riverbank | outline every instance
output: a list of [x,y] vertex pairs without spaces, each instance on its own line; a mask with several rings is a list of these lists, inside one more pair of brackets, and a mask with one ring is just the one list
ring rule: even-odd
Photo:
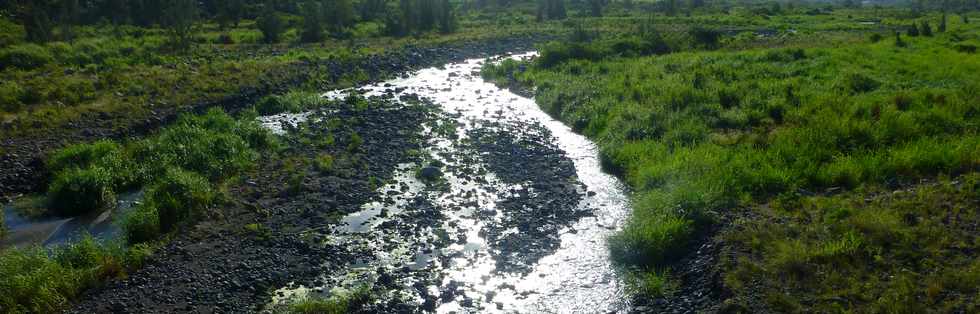
[[[951,213],[972,212],[978,198],[969,195],[978,165],[976,71],[980,69],[972,49],[979,41],[975,25],[950,22],[949,30],[931,37],[907,37],[885,40],[870,34],[868,42],[837,47],[783,47],[735,51],[677,52],[654,56],[630,56],[635,46],[617,44],[617,39],[548,45],[537,60],[486,67],[483,74],[503,85],[534,92],[537,102],[546,111],[599,143],[607,168],[622,176],[634,190],[634,216],[623,232],[611,239],[616,261],[636,270],[636,289],[653,311],[740,309],[756,312],[827,311],[842,308],[863,311],[917,308],[914,303],[925,302],[925,307],[968,311],[977,305],[961,296],[977,292],[948,277],[975,271],[974,236],[956,243],[940,240],[963,234],[951,221],[936,225],[924,222],[948,221],[949,215],[932,206],[908,207],[907,199],[860,204],[861,195],[929,190],[921,197],[945,199]],[[893,272],[903,267],[910,271],[894,278]],[[952,62],[936,66],[933,56]],[[949,189],[932,190],[929,181]],[[869,280],[879,283],[871,287],[860,284]],[[967,225],[976,223],[974,218],[964,218]]]

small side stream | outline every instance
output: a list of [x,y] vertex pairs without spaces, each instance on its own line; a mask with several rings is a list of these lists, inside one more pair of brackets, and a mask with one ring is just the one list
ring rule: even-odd
[[37,207],[41,204],[31,204],[39,201],[28,199],[21,200],[19,206],[27,208],[17,208],[14,203],[8,204],[2,208],[4,212],[7,234],[0,243],[0,248],[11,247],[52,246],[75,242],[87,233],[97,239],[104,240],[113,240],[123,237],[122,231],[116,221],[137,205],[143,198],[143,191],[134,191],[118,194],[116,206],[112,209],[69,218],[43,216],[45,217],[30,217],[24,214],[25,210],[31,211],[30,207]]
[[[368,257],[324,275],[317,287],[284,286],[270,303],[270,311],[294,298],[314,294],[327,296],[364,285],[383,285],[394,288],[378,302],[387,304],[378,308],[396,310],[390,304],[403,304],[430,312],[571,313],[604,313],[625,311],[629,306],[622,281],[611,265],[605,239],[626,222],[630,206],[624,186],[618,179],[601,171],[596,145],[539,109],[533,99],[523,97],[482,80],[478,74],[484,59],[475,59],[445,66],[425,69],[398,79],[358,88],[356,92],[366,97],[423,98],[440,107],[442,121],[427,126],[419,152],[427,158],[423,164],[402,164],[393,179],[378,189],[378,198],[363,205],[361,211],[343,217],[336,225],[306,236],[324,245],[354,247],[364,251]],[[293,123],[308,118],[307,114],[261,117],[263,123],[279,133],[282,123]],[[435,182],[423,182],[416,173],[426,168],[438,168],[442,176]],[[325,92],[324,97],[341,98],[354,90]],[[523,167],[548,167],[542,171],[524,171]],[[537,221],[554,216],[555,223]],[[501,167],[501,160],[518,163]],[[555,174],[555,178],[534,176],[542,174]],[[510,56],[521,59],[532,54]]]

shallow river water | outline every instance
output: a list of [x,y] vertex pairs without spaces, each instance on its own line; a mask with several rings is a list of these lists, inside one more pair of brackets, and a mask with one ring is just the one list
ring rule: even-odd
[[[364,282],[377,282],[379,270],[405,268],[430,270],[429,281],[396,276],[389,281],[419,290],[420,281],[439,299],[421,308],[441,313],[596,313],[625,312],[629,306],[622,281],[611,266],[605,239],[623,225],[630,207],[623,184],[616,178],[601,171],[596,145],[541,110],[532,99],[523,97],[484,81],[478,73],[485,59],[475,59],[442,67],[424,69],[398,79],[358,88],[357,92],[367,96],[386,94],[405,95],[416,94],[439,106],[446,118],[454,122],[455,128],[428,127],[419,152],[442,167],[444,183],[441,189],[428,188],[415,174],[424,165],[404,164],[396,171],[395,178],[379,188],[379,199],[364,205],[361,211],[346,216],[323,237],[326,245],[353,245],[374,250],[373,256],[330,274],[324,274],[323,287],[282,287],[272,305],[294,297],[315,293],[328,295]],[[466,151],[461,143],[472,143],[475,129],[487,123],[513,125],[534,124],[544,131],[514,135],[518,137],[543,136],[573,162],[580,200],[572,211],[588,213],[557,229],[555,237],[560,244],[528,260],[526,267],[502,268],[498,265],[501,254],[510,254],[521,260],[523,252],[505,252],[507,248],[495,247],[487,237],[489,227],[507,218],[499,207],[502,201],[519,194],[535,197],[535,186],[502,181],[475,151]],[[430,221],[423,236],[399,231],[393,220],[419,216],[413,212],[422,207],[439,211],[438,221]],[[278,132],[283,121],[299,121],[309,116],[301,114],[261,117],[266,125]],[[392,297],[424,304],[427,298],[416,294],[396,291]],[[340,98],[352,91],[328,91],[323,97]],[[454,241],[431,241],[426,238],[450,238]],[[523,128],[511,128],[515,132],[525,133]],[[517,55],[510,58],[522,58],[530,55]]]

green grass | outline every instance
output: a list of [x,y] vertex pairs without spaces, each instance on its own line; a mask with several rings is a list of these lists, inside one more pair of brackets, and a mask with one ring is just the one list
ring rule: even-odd
[[124,277],[127,271],[139,266],[152,250],[146,246],[136,246],[128,248],[112,243],[101,243],[90,237],[86,237],[70,245],[58,247],[51,252],[41,248],[19,249],[11,249],[0,251],[0,291],[4,291],[0,296],[0,313],[48,313],[63,310],[85,289],[96,286],[107,279]]
[[254,106],[259,115],[270,115],[282,113],[297,113],[324,105],[329,102],[317,93],[308,91],[294,90],[281,95],[272,95],[264,97]]
[[338,294],[326,299],[309,297],[296,300],[289,305],[288,312],[295,314],[339,314],[350,313],[357,309],[361,306],[371,301],[372,297],[367,287],[362,287],[351,291]]
[[84,169],[73,168],[58,174],[50,185],[48,193],[49,207],[55,214],[65,216],[74,216],[110,208],[115,205],[115,194],[112,188],[112,175],[108,170],[98,167],[92,167]]
[[[618,38],[598,39],[590,43],[545,45],[538,60],[524,65],[512,61],[484,67],[484,75],[503,85],[536,86],[536,99],[542,109],[600,144],[603,167],[622,176],[634,190],[634,213],[624,230],[609,240],[614,259],[629,268],[650,272],[649,278],[688,251],[687,244],[718,217],[738,208],[751,208],[796,193],[860,189],[869,186],[899,186],[942,175],[953,176],[975,172],[980,165],[979,82],[974,74],[980,72],[980,58],[954,46],[980,42],[976,26],[952,23],[949,31],[932,37],[904,38],[908,47],[896,47],[893,40],[813,47],[790,41],[775,48],[745,49],[723,44],[720,51],[686,51],[657,56],[635,56],[632,46],[612,45]],[[806,263],[825,264],[868,247],[861,232],[838,233],[815,244],[803,240],[814,231],[841,228],[840,221],[824,221],[812,228],[788,232],[786,241],[761,242],[755,250],[773,250],[774,264],[788,271]],[[841,304],[844,309],[870,309],[866,303]],[[789,298],[773,296],[771,305],[788,302]],[[881,275],[889,272],[869,267],[865,272]],[[811,309],[804,300],[798,300],[803,311]],[[640,289],[657,295],[663,289]],[[777,311],[794,311],[791,306]],[[585,53],[567,53],[579,49]]]
[[146,191],[145,206],[153,207],[158,214],[161,232],[167,232],[175,230],[178,224],[193,219],[201,219],[210,205],[215,202],[215,193],[206,179],[200,175],[192,172],[175,168],[170,170]]
[[750,249],[752,255],[729,261],[731,269],[725,276],[726,285],[735,289],[753,287],[772,300],[770,307],[779,311],[807,309],[819,312],[830,312],[850,308],[870,312],[909,313],[933,310],[941,312],[975,312],[980,306],[975,296],[980,292],[980,263],[968,252],[980,244],[980,240],[970,226],[977,224],[980,195],[980,175],[974,173],[953,179],[943,178],[937,182],[918,185],[897,191],[872,184],[841,195],[800,197],[790,206],[771,206],[755,209],[762,214],[761,219],[740,221],[736,224],[739,231],[727,235],[730,241]]

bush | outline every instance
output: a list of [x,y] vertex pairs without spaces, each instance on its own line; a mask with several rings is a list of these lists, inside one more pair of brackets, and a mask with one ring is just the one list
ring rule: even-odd
[[298,104],[287,102],[283,97],[276,95],[262,97],[256,105],[256,109],[259,114],[264,116],[277,114],[286,112],[299,111]]
[[337,314],[350,313],[367,303],[372,299],[370,292],[365,285],[352,291],[335,295],[329,299],[305,298],[294,301],[289,307],[288,312],[296,314]]
[[314,165],[316,169],[322,173],[330,173],[334,168],[334,157],[329,154],[322,154],[316,158]]
[[210,185],[206,179],[195,173],[177,169],[170,169],[156,184],[149,188],[146,198],[146,202],[156,209],[161,233],[174,230],[177,225],[190,219],[200,217],[213,202],[215,197]]
[[955,49],[960,52],[972,54],[977,52],[977,46],[970,44],[958,44],[954,46],[954,50]]
[[193,123],[186,123],[167,128],[159,136],[144,143],[138,156],[138,160],[148,167],[148,176],[162,176],[169,168],[178,167],[197,172],[207,177],[211,180],[215,180],[235,174],[252,165],[256,157],[256,152],[250,148],[244,139],[230,132],[223,132],[213,131]]
[[76,298],[81,291],[107,278],[114,278],[122,275],[130,261],[136,261],[120,246],[100,243],[90,236],[85,236],[79,242],[69,245],[47,249],[37,248],[23,249],[11,248],[0,251],[0,292],[0,311],[7,313],[51,313],[60,312],[70,305],[70,301]]
[[0,309],[8,313],[46,313],[57,312],[67,306],[70,298],[76,295],[83,286],[79,280],[77,273],[48,258],[47,252],[40,248],[22,250],[18,249],[7,249],[0,252],[0,292]]
[[22,87],[14,81],[5,81],[0,83],[0,111],[3,111],[13,113],[20,111],[24,108],[23,100],[25,93]]
[[73,216],[87,213],[113,206],[115,201],[115,195],[112,188],[112,175],[106,170],[99,167],[91,167],[87,168],[72,168],[57,175],[55,179],[49,187],[48,196],[50,207],[56,214],[66,216]]
[[18,68],[24,70],[30,70],[41,67],[54,61],[49,51],[42,46],[34,44],[20,44],[0,51],[0,68]]
[[558,65],[572,59],[593,60],[601,56],[592,45],[580,43],[573,43],[567,44],[555,42],[551,42],[542,47],[540,55],[536,60],[536,65],[543,68],[550,68]]
[[218,36],[217,41],[218,43],[227,45],[234,44],[235,42],[231,35],[230,35],[226,33],[223,33]]
[[125,154],[121,145],[107,140],[101,140],[96,142],[87,144],[78,144],[66,147],[54,153],[46,162],[46,167],[50,173],[57,174],[70,169],[96,167],[104,169],[110,174],[112,185],[115,191],[131,187],[138,183],[138,178],[134,171],[132,163]]
[[694,230],[693,221],[670,214],[660,214],[654,219],[631,219],[623,230],[610,238],[609,243],[612,259],[618,263],[628,265],[662,266],[679,253],[693,235]]
[[719,45],[721,36],[721,32],[713,29],[710,29],[699,26],[694,26],[689,32],[689,36],[691,37],[693,46],[698,48],[711,49],[716,49]]
[[880,34],[876,33],[871,35],[870,40],[872,43],[876,43],[881,41],[882,39],[883,41],[883,36]]
[[865,75],[858,73],[851,73],[846,76],[844,80],[845,85],[848,90],[853,93],[864,93],[872,91],[876,89],[880,86],[879,82]]
[[159,215],[155,207],[152,204],[144,203],[122,218],[121,225],[128,242],[133,244],[138,243],[143,243],[152,241],[156,239],[160,236],[160,226]]

